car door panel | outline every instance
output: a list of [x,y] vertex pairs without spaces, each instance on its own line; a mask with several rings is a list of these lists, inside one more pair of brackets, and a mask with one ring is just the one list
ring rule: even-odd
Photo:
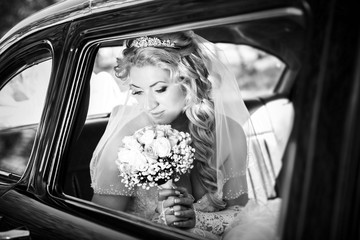
[[[14,228],[22,228],[24,227],[30,231],[30,237],[33,239],[137,239],[125,234],[105,227],[80,217],[75,216],[66,212],[59,205],[59,210],[49,205],[45,201],[35,197],[23,195],[25,192],[17,190],[11,190],[1,197],[3,221],[3,223]],[[14,206],[16,206],[16,212],[14,212]]]

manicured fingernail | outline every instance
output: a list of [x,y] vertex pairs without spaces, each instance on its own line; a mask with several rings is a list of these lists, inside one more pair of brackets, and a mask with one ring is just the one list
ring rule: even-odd
[[181,194],[180,191],[176,190],[175,193],[176,195],[180,195]]
[[178,212],[174,212],[175,217],[176,216],[179,216],[181,214]]
[[179,225],[179,223],[178,222],[174,222],[173,225]]
[[179,203],[181,201],[179,199],[175,199],[174,201],[175,203]]

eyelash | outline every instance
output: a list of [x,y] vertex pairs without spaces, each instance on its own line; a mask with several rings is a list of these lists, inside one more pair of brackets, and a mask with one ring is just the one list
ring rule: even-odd
[[[155,90],[155,92],[160,93],[162,93],[166,91],[167,89],[167,87],[163,87],[157,90]],[[130,93],[132,93],[132,95],[139,95],[143,92],[142,91],[138,91],[134,90]]]
[[130,93],[133,95],[139,95],[143,92],[141,91],[136,91],[134,90]]
[[155,91],[158,93],[162,93],[166,91],[167,89],[167,87],[162,87],[158,90]]

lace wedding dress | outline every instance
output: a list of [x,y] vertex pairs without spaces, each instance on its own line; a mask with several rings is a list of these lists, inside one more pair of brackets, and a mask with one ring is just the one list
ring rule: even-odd
[[[220,211],[214,208],[207,195],[205,195],[193,204],[196,214],[196,226],[188,231],[195,234],[203,237],[206,239],[225,239],[230,240],[240,239],[267,239],[275,239],[275,233],[277,220],[280,204],[280,200],[276,200],[269,203],[260,205],[253,200],[250,200],[245,207],[239,206],[233,206]],[[100,187],[96,182],[93,176],[99,174],[94,160],[90,166],[92,179],[92,186],[96,194],[119,195],[131,196],[131,200],[126,211],[131,214],[141,217],[150,221],[159,222],[159,215],[156,211],[158,204],[158,187],[153,187],[147,190],[142,188],[136,188],[132,190],[123,189],[119,189],[110,184],[106,189],[104,186]],[[111,166],[117,171],[115,166]]]

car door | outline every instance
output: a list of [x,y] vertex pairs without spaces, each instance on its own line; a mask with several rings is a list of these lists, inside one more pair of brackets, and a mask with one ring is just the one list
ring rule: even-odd
[[[2,231],[13,230],[3,236],[11,236],[19,233],[27,235],[31,234],[26,229],[26,225],[16,223],[13,217],[8,215],[3,210],[6,205],[4,201],[8,192],[15,188],[26,188],[26,175],[31,169],[34,159],[36,143],[35,139],[39,133],[40,122],[45,103],[46,94],[48,89],[52,67],[52,60],[50,44],[42,41],[37,41],[16,52],[9,56],[9,62],[2,61],[3,69],[7,69],[1,73],[2,79],[0,93],[0,193],[1,211],[0,211]],[[16,211],[15,205],[11,211]]]
[[359,85],[360,81],[359,74],[360,41],[359,34],[359,16],[354,4],[335,0],[331,1],[319,1],[307,0],[310,15],[309,24],[303,58],[304,65],[294,90],[296,94],[295,109],[299,117],[295,119],[294,132],[290,139],[288,153],[294,161],[290,161],[287,169],[285,181],[288,189],[283,199],[288,202],[286,216],[283,220],[284,225],[282,229],[284,239],[360,239],[359,184],[360,169],[359,160]]
[[[264,136],[263,141],[264,154],[272,154],[265,151],[273,146],[266,145],[274,139],[283,141],[276,158],[281,161],[282,154],[286,146],[287,138],[292,130],[293,112],[290,96],[290,90],[299,67],[297,64],[299,51],[289,52],[279,46],[277,40],[284,41],[283,37],[287,37],[296,42],[296,36],[301,35],[303,13],[301,8],[280,8],[273,11],[260,11],[254,10],[254,14],[241,14],[240,6],[235,3],[232,9],[237,9],[224,15],[217,11],[212,15],[204,14],[204,6],[200,3],[195,3],[191,5],[173,6],[160,1],[144,4],[140,4],[131,8],[122,8],[104,13],[97,9],[99,13],[91,17],[82,19],[73,23],[74,30],[67,43],[74,47],[73,52],[79,57],[66,60],[72,63],[68,70],[73,72],[77,71],[77,75],[71,75],[71,80],[80,82],[79,88],[72,94],[77,97],[86,96],[90,91],[90,100],[85,104],[81,104],[81,100],[74,99],[71,118],[63,131],[60,145],[64,146],[62,155],[56,160],[55,167],[50,169],[50,180],[49,189],[56,199],[80,214],[89,216],[99,224],[103,224],[117,230],[142,237],[147,236],[177,238],[185,238],[192,237],[181,231],[156,224],[138,217],[106,208],[90,202],[92,195],[89,166],[92,153],[104,130],[108,120],[108,112],[93,114],[97,108],[91,105],[91,99],[95,93],[90,89],[97,85],[94,81],[102,81],[101,86],[108,85],[110,90],[105,93],[111,93],[111,84],[106,83],[116,80],[103,74],[99,80],[91,76],[99,74],[97,70],[97,59],[109,49],[113,49],[116,53],[107,55],[110,61],[115,61],[116,57],[120,53],[123,40],[129,37],[153,33],[155,31],[167,31],[189,29],[193,29],[213,41],[226,42],[231,31],[221,31],[228,29],[244,30],[240,27],[260,30],[249,38],[233,38],[235,44],[245,43],[261,50],[266,50],[273,55],[283,58],[287,66],[282,68],[275,84],[265,94],[253,96],[247,100],[248,106],[253,113],[257,113],[258,124],[262,124],[263,116],[267,117],[265,127],[261,129],[260,134]],[[274,130],[271,124],[278,111],[285,114],[278,117],[284,120],[287,125],[277,122],[278,131],[284,131],[284,136],[274,136]],[[270,26],[274,27],[267,32],[269,39],[265,40],[263,36],[255,36]],[[278,38],[270,38],[276,26],[280,27]],[[180,12],[196,12],[190,20]],[[218,8],[225,10],[231,5],[219,4]],[[157,9],[157,14],[148,15],[150,10]],[[74,133],[76,129],[82,129],[80,135]],[[284,108],[278,109],[272,109],[270,105]],[[293,46],[289,45],[287,49],[291,50]],[[264,41],[256,43],[255,39]],[[89,107],[89,111],[81,112]],[[83,114],[88,115],[86,121]],[[111,99],[110,94],[104,94]],[[301,49],[301,44],[296,47]],[[269,110],[273,115],[268,115]],[[301,42],[302,38],[297,39]]]
[[57,114],[64,100],[64,82],[55,80],[62,77],[65,71],[60,71],[64,66],[61,62],[64,57],[62,49],[66,36],[63,34],[68,25],[64,24],[43,30],[24,39],[2,53],[0,67],[1,82],[0,97],[1,101],[0,138],[0,231],[1,238],[62,239],[90,238],[109,239],[116,239],[131,238],[125,234],[97,225],[86,219],[70,214],[70,210],[63,207],[47,191],[48,169],[56,155],[53,151],[53,142],[57,137],[56,129],[61,119]]

